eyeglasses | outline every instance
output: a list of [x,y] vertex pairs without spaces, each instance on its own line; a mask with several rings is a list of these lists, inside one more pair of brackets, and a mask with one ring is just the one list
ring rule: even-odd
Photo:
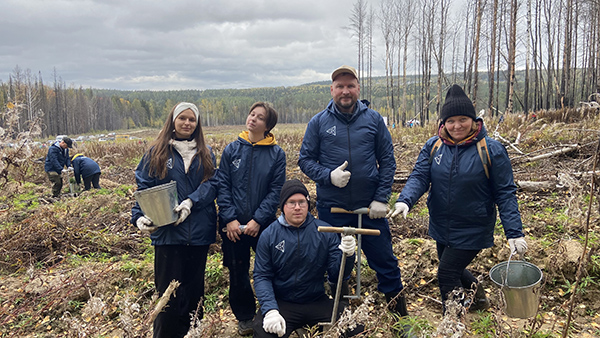
[[308,205],[308,201],[306,200],[303,200],[299,201],[289,201],[285,203],[286,206],[290,208],[294,208],[297,205],[301,207],[305,207]]

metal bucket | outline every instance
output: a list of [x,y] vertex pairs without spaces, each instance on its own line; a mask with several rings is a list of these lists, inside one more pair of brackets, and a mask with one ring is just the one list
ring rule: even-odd
[[179,215],[172,210],[178,205],[177,190],[177,186],[175,181],[171,181],[171,182],[150,188],[134,192],[134,196],[141,208],[145,216],[151,219],[154,226],[162,226],[174,223],[177,219]]
[[489,274],[492,281],[500,287],[505,300],[505,314],[510,317],[515,318],[529,318],[534,316],[537,311],[539,298],[538,295],[539,288],[536,288],[542,280],[543,273],[536,265],[523,261],[510,261],[499,263],[491,269]]

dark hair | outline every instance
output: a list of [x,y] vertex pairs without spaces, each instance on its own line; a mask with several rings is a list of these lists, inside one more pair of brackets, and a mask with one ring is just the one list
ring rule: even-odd
[[[165,178],[167,174],[167,168],[166,163],[173,150],[170,142],[174,137],[174,131],[175,127],[173,119],[174,110],[177,105],[175,105],[167,117],[164,124],[155,141],[152,142],[149,162],[145,164],[149,166],[149,172],[150,176],[155,176],[161,179]],[[200,119],[198,119],[196,128],[190,137],[196,141],[196,153],[193,158],[199,156],[204,171],[203,182],[213,176],[215,170],[210,152],[205,142]]]
[[249,111],[249,113],[253,111],[256,107],[262,107],[265,109],[266,113],[266,121],[265,119],[266,126],[266,130],[264,134],[265,137],[270,133],[277,123],[278,119],[278,115],[276,111],[269,103],[261,101],[254,103],[251,107]]

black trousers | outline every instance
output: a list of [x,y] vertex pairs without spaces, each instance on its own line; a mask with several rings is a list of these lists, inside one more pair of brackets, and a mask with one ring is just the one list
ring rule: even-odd
[[259,236],[255,237],[244,235],[239,236],[242,239],[234,243],[227,237],[226,233],[221,232],[223,257],[223,265],[229,269],[229,280],[230,284],[229,293],[229,302],[231,309],[238,321],[243,321],[252,320],[256,312],[256,302],[253,289],[250,281],[249,274],[251,252],[250,249],[255,250]]
[[447,294],[455,289],[455,288],[460,287],[467,289],[474,289],[473,283],[477,284],[477,280],[466,268],[481,250],[464,250],[448,247],[436,242],[438,257],[440,262],[438,269],[438,282],[443,303],[444,305],[447,298]]
[[[195,312],[204,295],[204,277],[207,257],[209,246],[198,246],[167,245],[163,246],[155,246],[155,260],[154,264],[155,274],[155,285],[160,297],[165,292],[172,280],[177,280],[182,284],[175,290],[176,298],[172,295],[167,305],[154,321],[154,338],[175,338],[184,337],[189,330],[191,318],[189,314]],[[203,310],[200,306],[198,318],[203,318]]]
[[96,189],[101,189],[100,185],[99,184],[99,180],[101,173],[98,173],[91,176],[85,177],[83,178],[84,188],[86,190],[90,190],[92,185]]
[[[321,322],[330,322],[331,318],[334,300],[330,299],[325,294],[315,302],[305,304],[301,304],[286,302],[281,300],[277,300],[279,312],[286,322],[286,329],[284,338],[289,337],[292,332],[299,328],[307,326],[311,327]],[[278,337],[276,334],[268,333],[263,330],[263,315],[260,310],[256,316],[253,324],[254,334],[253,338],[274,338]]]

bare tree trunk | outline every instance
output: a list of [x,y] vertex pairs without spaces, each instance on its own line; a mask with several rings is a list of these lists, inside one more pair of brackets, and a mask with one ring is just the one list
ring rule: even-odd
[[566,0],[566,4],[564,20],[564,32],[563,51],[562,68],[560,86],[560,92],[559,90],[561,108],[567,106],[571,106],[572,98],[569,98],[568,94],[570,90],[570,84],[571,76],[570,72],[571,62],[571,57],[573,21],[573,0]]
[[515,75],[515,66],[516,44],[516,30],[517,24],[518,4],[518,0],[511,0],[511,11],[509,45],[509,54],[508,58],[509,72],[509,78],[508,103],[506,113],[511,113],[513,109],[513,102]]
[[490,48],[490,68],[488,72],[489,79],[488,104],[488,111],[493,115],[497,115],[493,109],[494,89],[495,80],[494,76],[496,64],[495,65],[496,49],[496,41],[498,26],[497,27],[498,7],[498,0],[494,0],[493,3],[492,16],[492,20]]
[[366,16],[366,3],[362,0],[357,0],[353,7],[352,14],[350,20],[350,28],[354,35],[357,39],[357,57],[359,80],[362,80],[364,76],[364,69],[363,65],[364,49],[365,24]]
[[530,60],[531,42],[530,38],[531,32],[531,0],[527,0],[527,22],[526,45],[526,63],[524,91],[524,105],[523,109],[526,117],[528,116],[529,112],[529,103],[530,69]]
[[479,48],[481,32],[481,24],[484,7],[483,0],[478,0],[476,10],[475,40],[474,43],[474,66],[473,89],[471,94],[471,98],[474,105],[476,107],[477,98],[478,78],[478,70],[479,52]]
[[436,59],[437,63],[437,86],[436,105],[435,110],[438,116],[440,116],[442,94],[444,73],[443,64],[445,52],[445,46],[447,34],[447,22],[448,12],[450,5],[450,1],[446,0],[440,0],[439,6],[437,6],[440,10],[439,30],[438,43],[438,47],[436,51],[434,48],[434,55]]

